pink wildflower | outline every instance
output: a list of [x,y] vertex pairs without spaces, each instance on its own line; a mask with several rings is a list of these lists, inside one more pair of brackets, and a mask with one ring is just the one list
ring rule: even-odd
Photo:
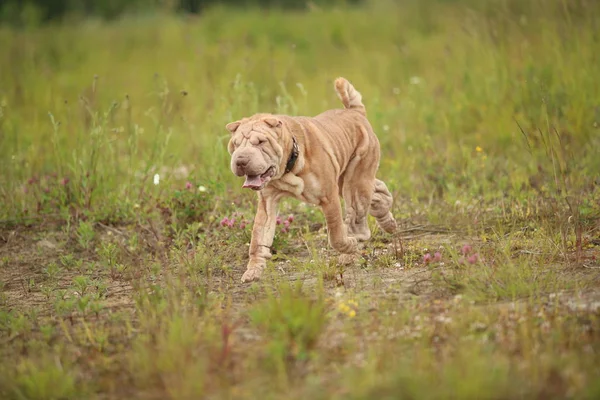
[[463,255],[465,255],[469,254],[472,250],[472,246],[466,244],[462,247],[461,251]]
[[289,215],[287,219],[290,223],[294,221],[294,217],[293,215]]
[[429,264],[432,260],[432,257],[430,253],[426,253],[423,257],[423,262],[427,264],[428,262]]
[[276,224],[279,225],[282,223],[281,217],[279,216],[277,216],[276,220]]
[[285,229],[289,229],[290,224],[291,223],[287,220],[283,222]]
[[474,264],[478,262],[479,260],[479,258],[477,253],[475,253],[467,258],[467,260],[470,264]]
[[188,190],[192,188],[192,183],[188,181],[187,183],[186,181],[185,188]]
[[66,186],[69,182],[69,178],[68,177],[64,177],[60,182],[60,183],[62,186]]
[[223,227],[228,226],[229,224],[229,219],[226,217],[225,217],[220,221],[220,225]]
[[435,252],[435,253],[433,257],[433,261],[437,262],[441,261],[442,257],[441,253],[439,252]]
[[241,230],[245,229],[246,225],[246,222],[244,221],[243,220],[240,224],[240,229],[243,229]]

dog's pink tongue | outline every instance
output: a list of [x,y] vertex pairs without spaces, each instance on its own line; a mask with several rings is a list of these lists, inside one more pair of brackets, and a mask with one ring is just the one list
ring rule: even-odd
[[262,183],[262,181],[259,175],[254,176],[250,176],[246,175],[246,179],[243,185],[243,188],[253,188],[260,187]]

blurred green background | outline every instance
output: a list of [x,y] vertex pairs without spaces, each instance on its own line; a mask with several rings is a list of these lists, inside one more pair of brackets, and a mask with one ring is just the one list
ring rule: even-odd
[[356,4],[361,0],[318,0],[310,2],[303,0],[2,0],[0,4],[0,21],[18,26],[30,26],[53,21],[55,22],[67,18],[77,18],[96,17],[108,20],[120,17],[126,14],[133,14],[163,12],[173,12],[197,14],[212,6],[219,5],[237,7],[255,7],[289,9],[306,9],[310,4],[320,6],[327,6],[343,4]]
[[[380,174],[398,194],[407,214],[425,204],[448,205],[474,203],[483,208],[498,207],[498,200],[507,198],[527,209],[549,193],[577,193],[595,186],[600,163],[595,151],[599,144],[600,67],[598,2],[579,0],[458,0],[340,1],[204,2],[182,1],[55,1],[1,2],[4,25],[0,26],[0,92],[1,118],[0,161],[4,215],[29,215],[33,212],[68,213],[75,209],[105,208],[101,217],[118,220],[134,214],[132,206],[171,196],[168,188],[182,187],[187,179],[212,188],[215,195],[251,200],[252,195],[238,190],[239,182],[228,170],[226,122],[260,111],[312,115],[340,105],[331,86],[336,76],[345,76],[360,90],[383,149]],[[57,175],[46,180],[37,198],[27,189],[28,181]],[[163,184],[156,188],[148,182],[161,169]],[[444,211],[429,210],[428,219],[443,220]],[[58,182],[65,178],[70,182],[67,195]]]

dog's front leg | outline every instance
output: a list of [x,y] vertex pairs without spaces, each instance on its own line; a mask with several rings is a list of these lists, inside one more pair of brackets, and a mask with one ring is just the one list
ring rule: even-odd
[[242,282],[249,282],[260,279],[263,271],[266,266],[266,261],[271,257],[271,253],[270,249],[272,245],[276,226],[277,210],[278,200],[275,195],[269,195],[258,192],[258,200],[257,211],[254,222],[249,252],[249,261],[245,272],[242,277]]
[[334,249],[343,254],[354,254],[357,250],[357,239],[353,237],[349,237],[347,233],[347,228],[343,220],[340,199],[335,191],[326,200],[322,201],[321,206],[325,215],[327,225],[329,241],[330,244]]

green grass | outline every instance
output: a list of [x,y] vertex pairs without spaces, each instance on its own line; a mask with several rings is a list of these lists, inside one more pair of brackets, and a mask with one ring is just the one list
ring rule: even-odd
[[[130,16],[109,24],[93,20],[22,30],[0,27],[0,107],[0,398],[13,399],[149,398],[373,398],[432,399],[597,398],[599,394],[600,301],[600,157],[600,38],[597,24],[600,8],[591,2],[492,0],[373,1],[359,8],[315,9],[305,12],[212,9],[195,19],[166,15]],[[397,236],[385,235],[370,221],[374,234],[356,265],[340,267],[327,242],[321,210],[290,200],[281,205],[281,216],[295,216],[288,233],[277,231],[273,256],[262,281],[245,286],[239,283],[246,261],[256,194],[241,189],[241,183],[229,170],[226,123],[258,111],[311,115],[340,105],[332,86],[336,76],[348,77],[361,93],[382,148],[380,173],[396,197],[393,211],[401,226]],[[224,216],[237,220],[233,228],[219,225]],[[426,263],[424,256],[438,252],[441,258]]]

